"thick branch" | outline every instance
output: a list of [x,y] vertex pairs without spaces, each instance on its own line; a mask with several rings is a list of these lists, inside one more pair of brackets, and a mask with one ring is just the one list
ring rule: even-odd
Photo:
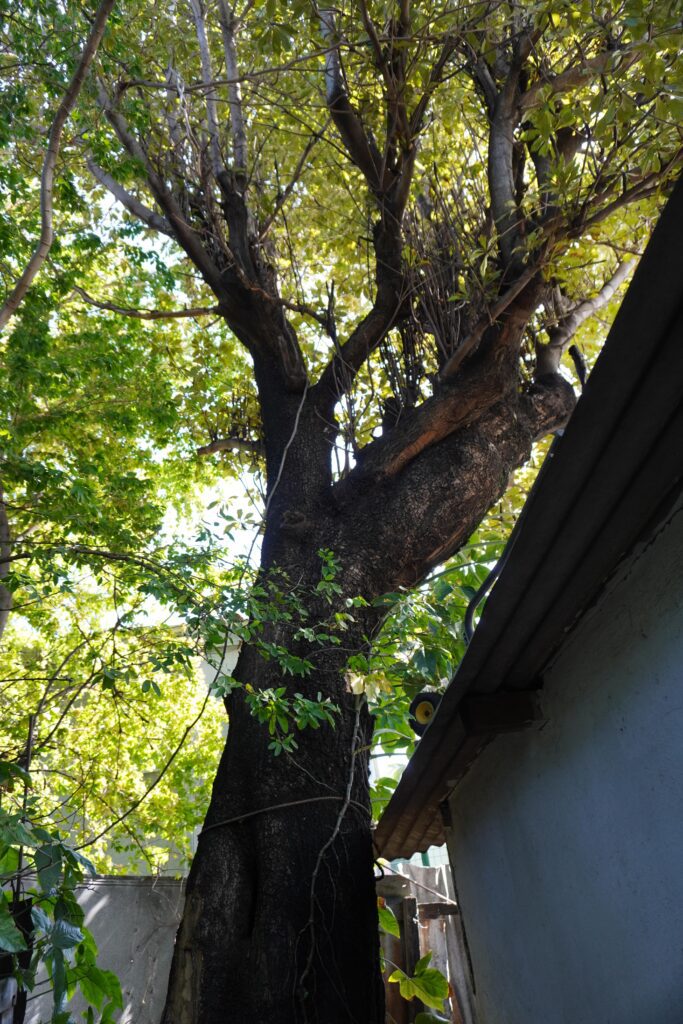
[[239,187],[245,187],[248,164],[247,141],[243,110],[235,40],[235,20],[234,13],[228,9],[226,0],[219,0],[219,16],[223,38],[228,86],[228,96],[233,152],[233,168]]
[[0,330],[5,326],[20,304],[47,257],[53,242],[53,186],[57,159],[59,152],[63,128],[77,100],[89,69],[100,45],[108,18],[117,0],[102,0],[95,17],[77,67],[51,124],[41,177],[40,201],[41,215],[41,231],[38,244],[26,268],[0,311]]
[[413,409],[405,411],[396,425],[386,434],[371,443],[357,455],[358,465],[352,476],[382,479],[396,476],[427,449],[431,448],[449,436],[473,423],[515,386],[514,366],[507,360],[499,363],[487,361],[476,366],[463,369],[456,382],[443,387],[435,394]]
[[202,81],[206,87],[205,96],[211,165],[214,176],[218,181],[223,169],[223,164],[220,151],[218,122],[215,87],[213,81],[210,52],[208,42],[202,0],[190,0],[200,54]]
[[531,38],[525,34],[517,45],[506,80],[495,101],[490,123],[488,162],[488,180],[492,211],[504,265],[506,269],[519,262],[520,255],[517,251],[519,244],[519,231],[521,216],[517,205],[514,166],[514,133],[518,118],[517,103],[521,71],[532,46]]
[[401,264],[401,252],[402,236],[400,222],[388,211],[381,221],[376,224],[373,232],[376,258],[376,277],[377,291],[372,308],[357,326],[343,346],[338,348],[322,374],[314,389],[316,401],[324,417],[328,418],[338,398],[347,392],[362,365],[392,327],[401,313],[406,299]]
[[126,190],[109,174],[97,165],[92,158],[88,157],[86,161],[88,168],[93,175],[124,207],[132,215],[152,229],[173,237],[173,231],[169,222],[159,214],[149,208]]
[[334,123],[352,160],[361,171],[373,192],[378,192],[382,185],[382,163],[380,154],[369,139],[347,96],[343,80],[335,27],[334,12],[330,10],[321,10],[320,14],[323,36],[329,46],[325,56],[325,72],[327,104]]
[[443,382],[453,378],[466,360],[477,348],[487,329],[496,322],[539,272],[537,265],[526,269],[519,277],[494,304],[487,310],[486,314],[476,325],[444,365],[439,375],[439,379]]
[[537,352],[537,363],[535,375],[537,380],[548,374],[557,373],[561,359],[576,332],[583,323],[611,301],[618,289],[635,267],[636,259],[620,262],[614,273],[595,296],[579,303],[560,319],[555,327],[549,330],[550,340],[548,344],[540,346]]
[[220,272],[204,247],[199,233],[187,222],[176,200],[152,165],[144,147],[130,131],[124,117],[114,106],[103,88],[100,88],[99,100],[122,145],[144,168],[149,186],[156,200],[164,211],[172,229],[173,235],[217,295],[221,296],[223,291]]
[[[356,469],[335,487],[343,514],[343,537],[334,548],[343,554],[344,544],[348,544],[370,581],[376,576],[378,594],[391,588],[415,586],[433,568],[458,550],[509,485],[511,471],[528,459],[534,440],[565,425],[576,402],[572,386],[558,374],[520,394],[514,387],[470,422],[423,450],[390,480],[374,479],[371,484]],[[391,575],[387,579],[387,565],[391,565]]]
[[613,50],[606,50],[593,58],[583,59],[579,63],[571,65],[555,75],[541,77],[529,87],[519,99],[520,112],[528,111],[543,99],[547,92],[557,95],[582,86],[590,79],[603,74],[609,70],[610,63],[620,56],[620,60],[617,69],[622,73],[628,71],[640,57],[640,46]]

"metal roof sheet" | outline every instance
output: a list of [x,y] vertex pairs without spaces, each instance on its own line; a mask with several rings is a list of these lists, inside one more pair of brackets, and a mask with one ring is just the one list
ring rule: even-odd
[[507,563],[489,599],[469,647],[377,827],[374,840],[379,855],[389,858],[408,855],[446,841],[440,808],[464,772],[495,732],[473,731],[464,712],[473,694],[525,691],[537,686],[544,668],[574,623],[599,594],[607,578],[681,490],[683,474],[683,271],[680,240],[683,235],[683,178],[677,185],[657,225],[567,429],[544,466],[528,500]]

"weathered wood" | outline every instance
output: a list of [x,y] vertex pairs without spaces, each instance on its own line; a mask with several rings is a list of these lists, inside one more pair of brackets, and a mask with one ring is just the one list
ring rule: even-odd
[[[401,925],[404,953],[405,972],[409,975],[413,974],[416,965],[421,956],[419,927],[418,906],[417,899],[413,897],[405,897],[402,902],[402,918]],[[417,1013],[423,1010],[425,1006],[415,997],[409,1004],[408,1021],[414,1021]]]

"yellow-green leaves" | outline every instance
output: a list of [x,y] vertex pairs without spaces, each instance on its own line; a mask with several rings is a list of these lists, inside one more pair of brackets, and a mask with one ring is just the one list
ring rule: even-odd
[[438,1010],[443,1009],[443,1003],[449,994],[449,985],[447,980],[441,972],[434,968],[428,967],[433,953],[429,952],[417,962],[413,975],[409,976],[400,969],[396,969],[389,977],[389,982],[398,983],[401,995],[405,999],[410,1000],[417,997],[423,1003]]

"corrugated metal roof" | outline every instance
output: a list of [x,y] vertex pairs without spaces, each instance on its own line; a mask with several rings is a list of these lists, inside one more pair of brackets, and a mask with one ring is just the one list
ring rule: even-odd
[[495,732],[474,730],[467,709],[474,695],[528,691],[538,685],[544,667],[578,617],[598,596],[607,577],[681,491],[683,470],[683,307],[683,179],[677,185],[654,232],[564,436],[559,440],[528,500],[508,561],[491,595],[468,650],[379,823],[374,837],[379,856],[402,857],[446,841],[440,808],[464,772]]

